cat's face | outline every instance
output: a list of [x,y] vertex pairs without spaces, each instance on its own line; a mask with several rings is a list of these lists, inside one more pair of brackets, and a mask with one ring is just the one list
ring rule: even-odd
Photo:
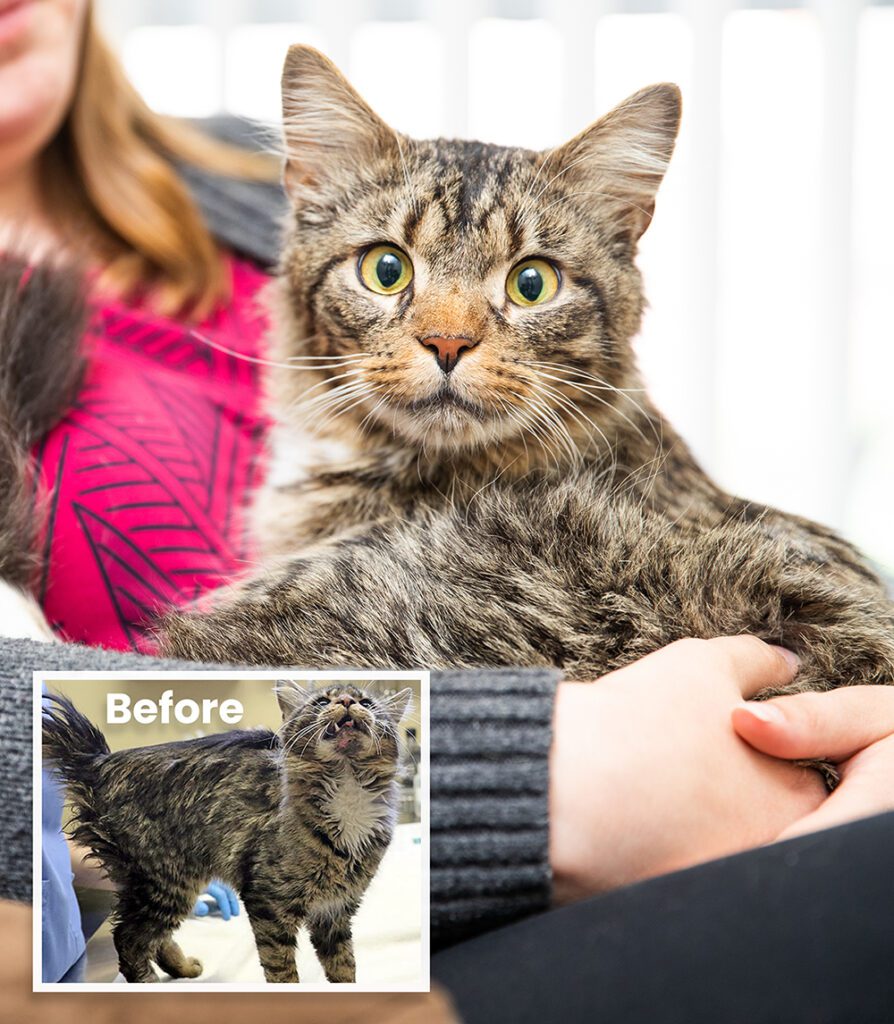
[[388,697],[383,697],[367,689],[343,683],[324,689],[306,689],[291,681],[280,681],[275,689],[283,716],[283,726],[280,732],[281,744],[289,754],[302,758],[326,761],[375,757],[386,761],[396,762],[399,753],[397,726],[411,703],[412,691],[406,689]]
[[395,134],[364,103],[325,58],[304,46],[291,48],[284,73],[286,184],[295,208],[282,268],[292,302],[302,312],[303,339],[293,339],[296,364],[320,369],[326,375],[306,404],[311,419],[346,415],[385,426],[413,445],[461,449],[524,433],[556,434],[555,421],[599,412],[628,383],[634,364],[629,341],[638,328],[642,305],[640,279],[632,261],[637,239],[650,221],[655,193],[672,151],[679,115],[679,94],[671,85],[644,90],[563,147],[545,153],[467,142],[417,142]]

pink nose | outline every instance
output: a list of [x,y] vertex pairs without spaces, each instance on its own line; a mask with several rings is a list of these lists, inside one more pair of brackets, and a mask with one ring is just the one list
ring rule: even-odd
[[464,336],[443,337],[439,336],[427,336],[419,339],[422,345],[434,353],[439,366],[445,374],[449,374],[455,367],[462,352],[473,348],[479,343],[475,340]]
[[353,697],[346,693],[342,693],[337,699],[337,703],[338,702],[342,703],[346,708],[356,702]]

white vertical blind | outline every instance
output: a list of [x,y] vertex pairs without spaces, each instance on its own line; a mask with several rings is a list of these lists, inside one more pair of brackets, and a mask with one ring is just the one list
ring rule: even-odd
[[852,474],[853,440],[851,417],[848,406],[850,365],[848,355],[851,328],[852,207],[855,98],[858,26],[864,0],[811,0],[820,24],[823,66],[822,91],[823,122],[820,153],[820,193],[817,288],[816,293],[820,309],[812,385],[817,413],[814,445],[823,452],[822,485],[812,504],[818,518],[839,526],[845,525]]

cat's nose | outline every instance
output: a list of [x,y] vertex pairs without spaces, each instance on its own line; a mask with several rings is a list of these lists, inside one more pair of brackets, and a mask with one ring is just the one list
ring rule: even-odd
[[351,706],[356,700],[350,695],[346,693],[342,693],[337,699],[336,703],[342,703],[346,708]]
[[445,374],[449,374],[455,367],[461,354],[465,351],[473,348],[478,344],[477,340],[464,336],[455,336],[445,337],[432,335],[419,338],[420,344],[434,353],[439,367]]

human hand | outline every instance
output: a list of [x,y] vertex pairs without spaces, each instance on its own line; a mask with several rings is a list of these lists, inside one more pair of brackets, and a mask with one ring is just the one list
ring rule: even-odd
[[750,703],[734,709],[731,719],[736,732],[754,748],[776,757],[788,759],[825,759],[837,764],[840,775],[840,785],[816,809],[783,829],[777,838],[784,839],[845,823],[852,820],[894,809],[894,687],[861,685],[841,688],[829,692],[795,694],[757,703]]
[[593,683],[561,683],[558,689],[554,713],[554,736],[550,759],[550,857],[557,900],[566,901],[769,842],[819,807],[827,792],[818,772],[766,756],[741,740],[731,727],[732,710],[765,688],[788,684],[797,672],[796,656],[748,636],[717,639],[679,641]]
[[[210,882],[205,891],[209,895],[215,900],[221,917],[227,922],[231,916],[239,916],[239,904],[235,891],[220,880],[215,879]],[[194,916],[203,917],[212,912],[211,904],[199,898],[192,911]]]

